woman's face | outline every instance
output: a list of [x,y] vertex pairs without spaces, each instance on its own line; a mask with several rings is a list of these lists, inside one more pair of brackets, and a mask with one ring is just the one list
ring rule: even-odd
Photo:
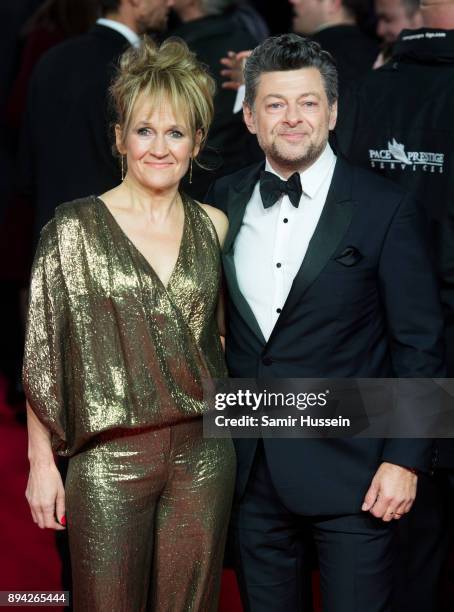
[[[170,103],[165,100],[156,106],[145,94],[138,97],[134,108],[130,125],[123,143],[121,141],[121,129],[117,126],[116,134],[118,150],[127,157],[127,177],[147,189],[162,191],[173,188],[178,185],[180,181],[187,171],[191,156],[197,155],[199,148],[198,144],[194,143],[193,136],[187,123],[183,118],[175,116]],[[196,134],[196,140],[200,140],[200,136]]]

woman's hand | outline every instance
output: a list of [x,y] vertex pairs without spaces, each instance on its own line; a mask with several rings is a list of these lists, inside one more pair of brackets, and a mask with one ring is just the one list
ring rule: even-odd
[[55,462],[51,444],[51,438],[49,430],[41,423],[27,401],[28,448],[28,456],[30,464],[30,469],[28,482],[25,495],[29,504],[34,522],[38,524],[40,528],[49,528],[57,530],[64,530],[66,522],[65,515],[65,495],[63,483]]
[[30,507],[33,520],[41,528],[49,528],[57,530],[64,530],[65,518],[65,495],[64,488],[61,476],[55,464],[56,463],[45,465],[31,465],[30,469],[28,482],[25,495]]

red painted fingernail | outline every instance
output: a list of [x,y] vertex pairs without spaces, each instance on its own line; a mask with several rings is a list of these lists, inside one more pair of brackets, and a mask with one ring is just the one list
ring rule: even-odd
[[66,526],[66,519],[65,515],[63,515],[60,520],[61,525]]

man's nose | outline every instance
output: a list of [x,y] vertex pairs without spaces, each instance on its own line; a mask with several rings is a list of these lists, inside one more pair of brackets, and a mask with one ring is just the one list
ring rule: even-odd
[[299,111],[297,107],[297,105],[290,105],[290,103],[287,107],[285,115],[285,119],[287,123],[291,125],[295,125],[299,123],[301,120],[301,116]]

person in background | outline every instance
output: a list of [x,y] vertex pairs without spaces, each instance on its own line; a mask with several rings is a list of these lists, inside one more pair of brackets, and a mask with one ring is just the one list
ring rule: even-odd
[[9,95],[6,112],[8,125],[16,130],[20,129],[23,113],[25,109],[27,90],[29,81],[34,68],[39,59],[47,50],[69,38],[83,34],[89,30],[94,24],[99,15],[99,0],[46,0],[28,21],[23,28],[22,35],[24,41],[19,70],[15,79]]
[[[423,27],[417,30],[401,32],[394,46],[391,61],[365,78],[357,92],[346,104],[353,119],[350,123],[343,122],[346,107],[338,125],[337,140],[340,151],[352,161],[397,183],[413,194],[423,207],[430,232],[438,271],[445,322],[444,337],[447,356],[448,376],[454,377],[454,161],[451,153],[454,134],[452,118],[454,114],[454,0],[421,0]],[[401,558],[398,568],[399,586],[396,590],[396,609],[400,612],[438,612],[439,576],[448,541],[447,533],[453,527],[452,509],[454,462],[454,440],[447,438],[437,442],[437,469],[433,478],[422,475],[420,482],[420,493],[412,513],[399,527]]]
[[[378,43],[361,29],[360,24],[367,11],[368,5],[367,0],[289,0],[294,12],[293,25],[293,31],[309,37],[320,44],[322,48],[330,53],[336,61],[339,77],[339,89],[342,95],[344,91],[355,87],[360,78],[372,69],[379,51]],[[243,64],[252,51],[244,50],[239,53],[231,52],[220,60],[224,67],[221,74],[225,79],[223,88],[237,90],[243,85]]]
[[386,43],[394,43],[403,29],[417,29],[422,27],[423,23],[420,5],[420,0],[375,0],[375,9],[377,20],[376,33]]
[[194,166],[192,186],[186,180],[184,184],[185,190],[194,197],[201,199],[206,193],[211,183],[218,177],[232,172],[242,167],[245,159],[261,158],[254,141],[245,126],[240,113],[234,111],[236,95],[233,91],[222,89],[219,60],[230,50],[234,52],[254,46],[260,42],[248,31],[241,21],[235,19],[235,0],[174,0],[172,7],[182,24],[168,33],[183,39],[197,56],[199,60],[209,67],[211,73],[217,84],[217,90],[214,101],[215,107],[215,114],[204,155],[200,160],[201,166]]
[[420,0],[375,0],[375,8],[377,20],[376,30],[377,34],[382,41],[382,49],[374,64],[374,69],[378,68],[391,58],[393,46],[401,31],[405,29],[418,29],[423,25],[420,7]]
[[3,328],[1,332],[2,341],[0,351],[0,370],[5,373],[7,380],[7,399],[20,421],[25,417],[20,371],[21,371],[26,293],[32,257],[32,238],[33,216],[29,200],[18,194],[14,184],[14,161],[17,157],[17,149],[29,82],[32,71],[39,58],[51,47],[70,37],[86,31],[93,25],[98,14],[98,0],[45,0],[28,19],[23,26],[19,37],[22,48],[19,63],[19,70],[10,88],[4,88],[9,92],[2,115],[2,132],[5,148],[10,164],[2,164],[3,173],[12,184],[6,193],[0,186],[1,209],[0,220],[0,289],[2,296],[0,319]]
[[251,34],[255,40],[261,41],[270,35],[270,30],[267,22],[263,15],[254,5],[253,0],[236,0],[236,1],[233,7],[233,19],[243,25]]
[[328,51],[336,60],[339,76],[340,92],[342,92],[345,86],[353,84],[371,69],[378,52],[377,42],[363,31],[360,26],[363,18],[366,14],[368,5],[367,0],[288,0],[294,9],[293,31],[309,37],[320,44],[324,50]]
[[[41,528],[68,529],[73,571],[73,603],[75,612],[176,611],[213,612],[217,610],[224,549],[234,483],[235,457],[232,440],[203,437],[203,380],[227,375],[220,335],[225,333],[220,296],[221,270],[220,250],[228,227],[226,215],[179,192],[180,182],[204,145],[213,114],[214,82],[182,41],[168,40],[159,48],[148,38],[137,49],[133,48],[122,56],[119,72],[111,88],[116,114],[116,145],[125,174],[123,182],[100,196],[90,196],[59,206],[50,222],[43,229],[33,268],[24,368],[24,384],[29,404],[28,417],[30,473],[26,493],[33,519]],[[65,488],[54,463],[53,451],[70,458]]]
[[[131,45],[137,45],[141,34],[150,29],[161,30],[166,26],[167,16],[172,0],[99,0],[102,16],[89,32],[58,45],[43,56],[34,71],[29,87],[20,153],[19,182],[23,191],[31,200],[34,213],[34,243],[36,243],[40,230],[52,216],[55,208],[59,203],[92,193],[102,193],[119,182],[120,169],[113,155],[110,128],[113,117],[108,105],[108,88],[114,74],[119,56]],[[65,137],[70,143],[65,145]]]

